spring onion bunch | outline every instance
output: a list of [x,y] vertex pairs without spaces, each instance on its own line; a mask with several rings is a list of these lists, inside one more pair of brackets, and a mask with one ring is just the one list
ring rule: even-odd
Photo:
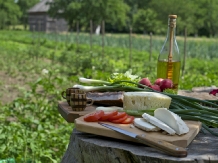
[[[182,119],[187,120],[199,121],[202,123],[202,127],[208,131],[212,134],[218,136],[218,133],[214,133],[210,128],[211,127],[217,128],[218,126],[218,104],[215,103],[208,100],[201,100],[196,98],[179,95],[156,91],[147,86],[138,83],[134,81],[124,80],[117,80],[113,82],[109,82],[100,80],[93,79],[79,78],[80,83],[85,83],[90,85],[95,84],[95,86],[84,86],[80,85],[79,88],[86,92],[91,91],[123,91],[127,92],[134,91],[138,91],[155,92],[159,93],[164,94],[172,98],[172,101],[169,109],[173,112],[179,115]],[[154,110],[150,110],[134,111],[126,110],[127,113],[131,115],[137,116],[141,116],[145,112],[153,116]],[[129,83],[127,84],[124,83]],[[131,85],[136,85],[134,86]]]

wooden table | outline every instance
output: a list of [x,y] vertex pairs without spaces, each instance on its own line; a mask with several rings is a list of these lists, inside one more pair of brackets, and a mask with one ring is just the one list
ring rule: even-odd
[[74,123],[74,121],[76,118],[80,118],[79,117],[91,112],[95,110],[96,106],[93,105],[93,106],[86,107],[84,111],[73,111],[66,101],[62,101],[58,102],[58,110],[61,115],[66,121],[70,123]]
[[[169,156],[155,149],[141,144],[119,140],[85,133],[79,132],[75,129],[74,129],[71,135],[70,142],[66,151],[62,159],[61,163],[218,163],[218,137],[213,136],[209,134],[199,133],[193,141],[188,147],[188,156],[184,158],[180,158]],[[214,131],[218,133],[218,129],[213,129]]]

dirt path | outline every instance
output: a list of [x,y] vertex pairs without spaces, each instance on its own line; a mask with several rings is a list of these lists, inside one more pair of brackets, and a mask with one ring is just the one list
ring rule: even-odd
[[4,72],[2,71],[0,71],[0,103],[3,104],[3,105],[13,101],[21,92],[20,90],[22,87],[26,89],[28,88],[28,84],[27,86],[25,79],[22,76],[12,77]]

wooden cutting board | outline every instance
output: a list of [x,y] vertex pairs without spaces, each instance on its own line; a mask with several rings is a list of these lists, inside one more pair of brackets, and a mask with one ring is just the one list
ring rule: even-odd
[[[201,122],[193,121],[185,121],[188,126],[190,130],[188,133],[181,136],[175,135],[172,136],[164,134],[160,131],[156,132],[147,132],[137,128],[130,124],[116,124],[108,122],[103,122],[124,129],[137,134],[145,134],[150,137],[156,139],[164,140],[175,145],[182,147],[187,147],[199,132],[201,128]],[[75,126],[78,131],[89,133],[97,135],[109,137],[128,141],[137,142],[135,139],[119,133],[102,126],[96,122],[86,122],[83,120],[84,116],[78,117],[80,118],[75,119]]]

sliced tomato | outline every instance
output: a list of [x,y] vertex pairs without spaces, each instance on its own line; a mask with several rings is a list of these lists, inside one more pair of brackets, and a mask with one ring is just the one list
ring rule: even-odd
[[115,123],[121,123],[121,122],[126,120],[126,118],[128,118],[128,117],[127,113],[125,116],[118,119],[111,120],[110,122]]
[[127,115],[125,112],[118,112],[117,115],[115,115],[109,118],[108,121],[116,120],[121,118]]
[[84,117],[84,121],[91,122],[95,122],[99,120],[104,114],[104,111],[100,110],[98,111],[97,111],[93,113],[89,114]]
[[104,112],[104,115],[98,120],[105,121],[109,119],[109,118],[114,116],[118,114],[118,111],[112,111],[108,112]]
[[134,117],[129,115],[128,115],[126,119],[123,121],[119,123],[124,124],[128,124],[133,123],[134,119]]

